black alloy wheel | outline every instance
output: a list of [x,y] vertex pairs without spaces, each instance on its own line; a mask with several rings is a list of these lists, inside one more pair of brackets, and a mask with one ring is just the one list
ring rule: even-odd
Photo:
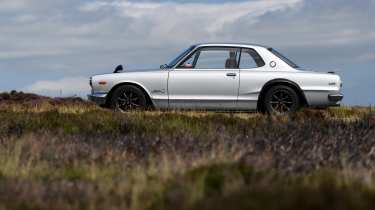
[[287,86],[279,85],[281,86],[276,86],[271,88],[266,94],[264,108],[265,106],[265,111],[269,113],[287,113],[296,112],[300,107],[300,101],[298,96],[296,92],[291,88]]
[[146,99],[144,94],[142,90],[141,90],[137,87],[129,85],[125,85],[116,89],[112,96],[111,102],[111,106],[113,110],[121,112],[126,112],[134,110],[138,110],[145,109],[146,107]]

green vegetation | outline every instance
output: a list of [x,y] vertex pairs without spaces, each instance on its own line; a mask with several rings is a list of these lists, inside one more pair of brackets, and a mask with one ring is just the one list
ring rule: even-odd
[[373,209],[375,205],[375,118],[372,108],[335,108],[327,110],[306,110],[286,116],[270,116],[252,113],[177,112],[137,112],[121,114],[102,109],[79,99],[52,99],[14,92],[10,94],[0,94],[0,209],[22,210],[41,209],[51,210],[64,209],[142,210],[153,209],[225,210],[230,209],[280,210],[323,209]]

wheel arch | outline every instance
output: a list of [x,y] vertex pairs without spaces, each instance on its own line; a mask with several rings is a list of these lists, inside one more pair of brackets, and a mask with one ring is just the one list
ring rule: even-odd
[[146,98],[147,105],[153,107],[154,105],[154,104],[149,93],[146,88],[139,84],[135,82],[122,82],[117,84],[113,87],[111,89],[107,95],[106,100],[106,106],[108,107],[110,106],[110,102],[113,94],[116,89],[122,86],[129,85],[134,86],[140,89],[144,94]]
[[303,91],[298,84],[290,80],[281,78],[279,79],[274,79],[270,81],[267,82],[262,88],[260,92],[257,104],[257,107],[258,111],[264,111],[263,102],[266,94],[269,89],[275,86],[280,85],[284,85],[289,87],[293,89],[297,94],[301,102],[301,105],[304,106],[308,106],[308,103],[305,95]]

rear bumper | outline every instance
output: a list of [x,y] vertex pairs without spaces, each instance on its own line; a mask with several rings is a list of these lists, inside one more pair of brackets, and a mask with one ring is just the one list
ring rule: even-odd
[[94,94],[88,95],[89,102],[90,101],[91,101],[99,105],[105,105],[106,103],[106,98],[107,94],[100,93],[98,94]]
[[344,96],[343,94],[331,94],[327,96],[329,97],[328,98],[330,102],[335,102],[335,103],[339,102],[343,100]]

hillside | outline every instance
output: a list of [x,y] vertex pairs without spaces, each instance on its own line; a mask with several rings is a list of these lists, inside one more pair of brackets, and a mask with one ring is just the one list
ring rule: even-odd
[[77,98],[55,99],[14,92],[0,95],[0,209],[24,210],[33,209],[103,209],[107,210],[178,209],[204,210],[251,209],[267,210],[280,209],[296,210],[307,209],[333,209],[347,210],[375,209],[375,119],[374,110],[370,108],[334,108],[327,110],[306,110],[286,116],[270,116],[253,113],[169,112],[154,111],[150,112],[114,113]]

